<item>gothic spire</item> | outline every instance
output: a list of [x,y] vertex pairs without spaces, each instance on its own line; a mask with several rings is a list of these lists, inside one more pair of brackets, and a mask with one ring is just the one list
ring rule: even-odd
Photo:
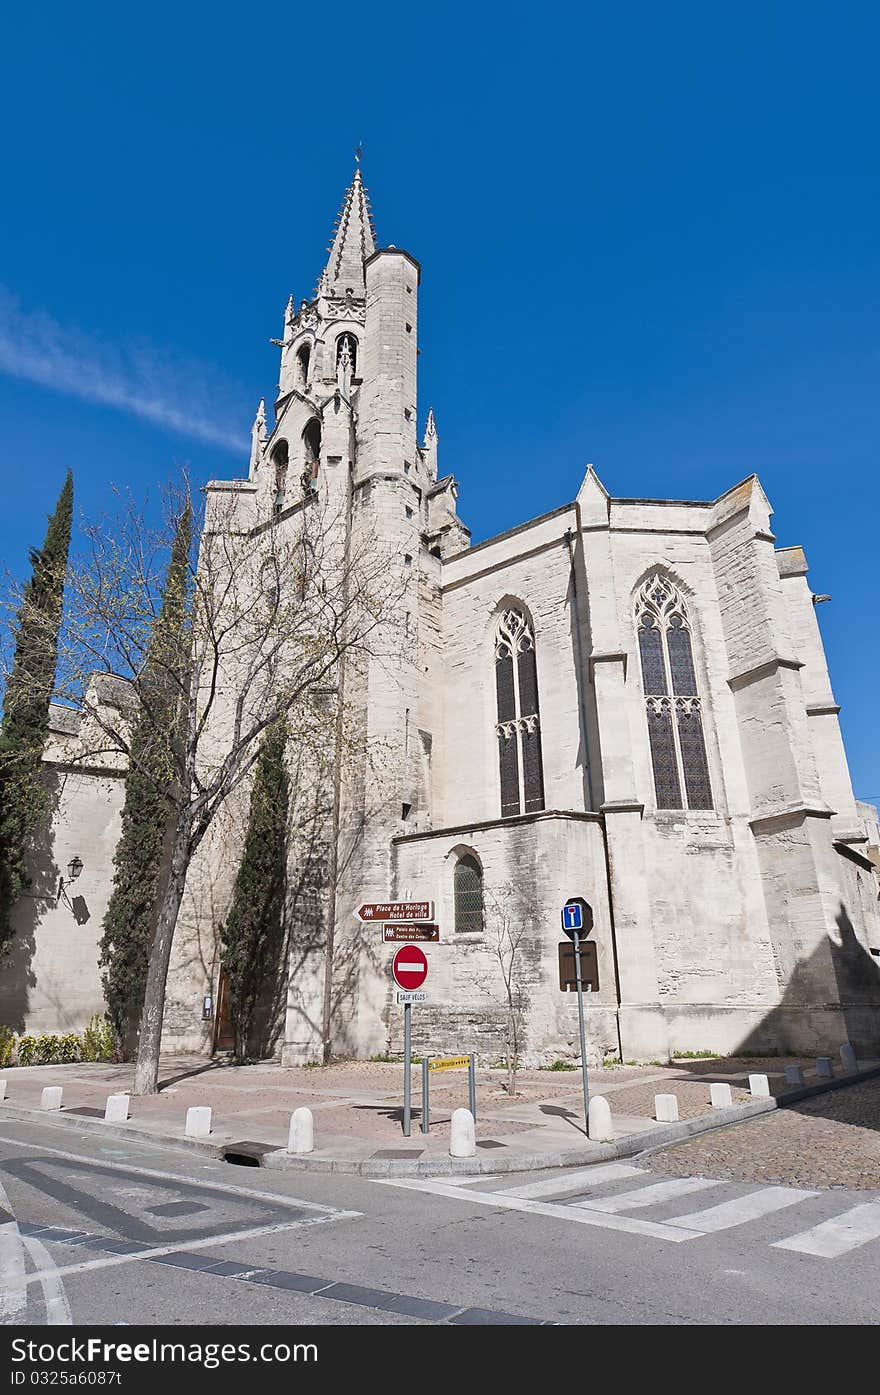
[[376,248],[376,238],[368,196],[358,163],[351,183],[346,191],[335,227],[333,240],[329,248],[330,256],[319,288],[330,295],[344,295],[348,287],[358,297],[365,295],[363,262]]

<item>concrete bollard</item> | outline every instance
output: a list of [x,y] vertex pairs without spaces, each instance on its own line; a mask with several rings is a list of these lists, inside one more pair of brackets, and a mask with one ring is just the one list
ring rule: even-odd
[[471,1157],[476,1155],[475,1126],[474,1117],[468,1109],[458,1108],[452,1113],[449,1151],[451,1157]]
[[803,1086],[805,1082],[802,1067],[795,1065],[785,1065],[785,1077],[788,1084],[794,1086]]
[[603,1096],[592,1096],[589,1101],[588,1134],[589,1139],[593,1141],[609,1142],[614,1140],[614,1133],[611,1110],[608,1102]]
[[126,1092],[107,1096],[105,1108],[104,1121],[109,1123],[126,1122],[129,1117],[129,1096]]
[[820,1078],[833,1078],[833,1065],[830,1057],[818,1057],[816,1060],[816,1075]]
[[208,1137],[211,1132],[211,1120],[212,1112],[210,1107],[192,1107],[187,1110],[185,1132],[186,1136],[195,1137]]
[[840,1047],[839,1052],[843,1069],[845,1073],[854,1073],[857,1069],[857,1064],[855,1052],[851,1045],[845,1044]]
[[731,1107],[733,1102],[730,1084],[724,1083],[712,1083],[710,1086],[710,1103],[713,1108],[724,1108]]
[[314,1131],[313,1116],[311,1110],[306,1107],[299,1107],[292,1113],[290,1124],[287,1151],[293,1154],[301,1154],[310,1153],[314,1148]]
[[4,1079],[0,1079],[0,1101],[4,1100],[6,1096],[7,1081]]
[[750,1074],[748,1078],[749,1082],[750,1093],[754,1097],[766,1098],[770,1096],[769,1080],[767,1074]]
[[40,1106],[41,1110],[60,1110],[62,1103],[62,1087],[46,1087],[42,1090]]
[[659,1122],[675,1122],[679,1120],[679,1110],[677,1097],[673,1094],[658,1094],[654,1096],[655,1110],[655,1120]]

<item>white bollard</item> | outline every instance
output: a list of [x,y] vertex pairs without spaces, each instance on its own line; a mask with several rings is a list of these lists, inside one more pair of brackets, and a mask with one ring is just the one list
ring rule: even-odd
[[658,1094],[654,1096],[655,1110],[655,1120],[659,1122],[675,1122],[679,1120],[679,1110],[677,1097],[673,1094]]
[[473,1115],[466,1108],[458,1108],[452,1113],[449,1152],[452,1157],[471,1157],[476,1155],[475,1124]]
[[589,1101],[588,1134],[589,1139],[593,1141],[609,1142],[614,1139],[614,1133],[611,1110],[608,1102],[603,1096],[592,1096]]
[[107,1096],[105,1110],[104,1121],[114,1123],[127,1121],[129,1116],[129,1095],[124,1093]]
[[186,1136],[195,1137],[208,1137],[211,1132],[211,1120],[212,1112],[210,1107],[192,1107],[187,1110],[185,1132]]
[[62,1087],[46,1087],[42,1090],[40,1106],[41,1110],[57,1110],[61,1108],[62,1100]]
[[301,1154],[310,1153],[314,1148],[314,1131],[313,1116],[311,1110],[306,1107],[300,1107],[293,1112],[290,1123],[287,1151],[294,1154]]
[[710,1086],[710,1103],[713,1108],[722,1108],[731,1107],[733,1102],[730,1084],[724,1083],[712,1083]]
[[818,1057],[816,1060],[816,1075],[820,1078],[833,1078],[833,1065],[830,1057]]
[[839,1052],[843,1069],[845,1073],[851,1073],[856,1071],[857,1067],[856,1055],[852,1046],[848,1044],[844,1044],[840,1048]]
[[0,1079],[0,1101],[4,1100],[6,1096],[7,1081],[4,1079]]
[[785,1075],[786,1081],[789,1085],[798,1086],[803,1086],[805,1082],[802,1068],[797,1065],[785,1065]]
[[763,1098],[770,1097],[769,1080],[767,1074],[750,1074],[748,1078],[749,1082],[750,1092],[753,1097],[759,1097]]

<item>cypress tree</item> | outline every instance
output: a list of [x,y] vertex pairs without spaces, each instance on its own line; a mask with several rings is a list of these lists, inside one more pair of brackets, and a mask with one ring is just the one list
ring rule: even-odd
[[227,919],[220,929],[237,1061],[241,1063],[260,1051],[261,1010],[272,995],[273,979],[277,974],[283,938],[289,787],[285,764],[286,727],[281,720],[267,730],[257,764],[251,796],[246,837]]
[[172,821],[175,774],[174,745],[181,708],[181,676],[187,629],[188,562],[192,533],[192,514],[188,503],[178,518],[159,613],[151,629],[144,666],[136,686],[140,707],[131,736],[120,837],[115,851],[113,887],[103,922],[99,961],[117,1060],[128,1059],[142,1010],[147,972],[161,894],[167,840]]
[[15,652],[4,696],[2,734],[0,738],[0,949],[7,947],[13,933],[10,921],[11,911],[27,885],[26,857],[33,834],[49,813],[50,794],[42,778],[42,756],[49,730],[49,706],[54,686],[73,508],[73,479],[69,469],[49,524],[42,549],[31,549],[32,575],[25,589],[15,631]]

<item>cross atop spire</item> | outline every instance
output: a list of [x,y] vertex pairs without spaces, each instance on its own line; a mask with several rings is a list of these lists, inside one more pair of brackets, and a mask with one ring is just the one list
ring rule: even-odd
[[368,195],[364,184],[358,159],[352,182],[346,191],[334,231],[334,237],[329,249],[330,255],[322,280],[321,289],[332,295],[343,295],[349,287],[357,297],[365,295],[365,286],[363,266],[364,259],[372,254],[376,246],[376,237]]

